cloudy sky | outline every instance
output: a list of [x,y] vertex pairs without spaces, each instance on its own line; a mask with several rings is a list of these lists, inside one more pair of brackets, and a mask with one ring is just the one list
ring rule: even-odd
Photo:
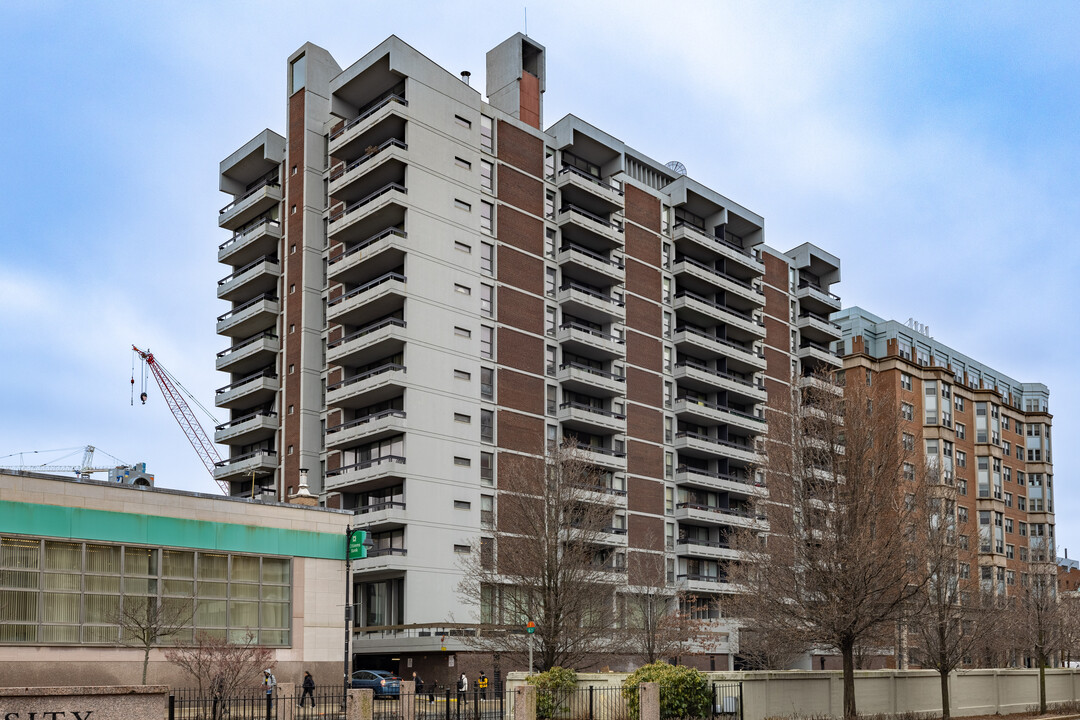
[[[1080,556],[1077,427],[1080,390],[1070,366],[1079,355],[1076,289],[1080,247],[1072,238],[1080,218],[1080,52],[1080,4],[1001,2],[570,2],[549,0],[527,7],[528,34],[547,47],[546,123],[572,112],[660,161],[681,160],[693,177],[766,217],[766,241],[782,250],[810,241],[842,258],[841,297],[886,318],[928,323],[935,338],[1017,380],[1049,384],[1054,422],[1058,542]],[[146,461],[161,485],[211,492],[216,489],[154,388],[148,405],[130,404],[131,343],[147,346],[208,407],[224,377],[214,371],[214,354],[228,344],[214,334],[214,319],[226,306],[215,298],[216,280],[228,272],[216,262],[216,247],[228,234],[216,226],[217,211],[228,199],[217,191],[217,163],[265,127],[283,130],[287,55],[307,40],[322,45],[345,67],[393,33],[453,72],[472,70],[474,86],[483,88],[484,52],[525,27],[526,7],[504,2],[65,2],[6,0],[0,4],[3,157],[0,194],[0,455],[94,444],[127,462]]]

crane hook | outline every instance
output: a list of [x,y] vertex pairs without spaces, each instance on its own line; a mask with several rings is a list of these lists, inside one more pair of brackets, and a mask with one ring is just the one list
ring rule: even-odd
[[140,399],[143,405],[145,405],[148,396],[146,392],[142,392],[140,395]]

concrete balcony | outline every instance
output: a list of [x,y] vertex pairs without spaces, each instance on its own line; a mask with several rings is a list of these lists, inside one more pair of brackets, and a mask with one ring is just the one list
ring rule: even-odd
[[372,185],[381,187],[388,181],[400,181],[403,177],[403,170],[409,159],[407,143],[396,138],[391,138],[374,148],[370,155],[366,153],[359,158],[349,163],[339,163],[330,169],[329,190],[331,196],[348,204],[368,195],[375,189]]
[[378,100],[357,117],[350,120],[331,134],[329,146],[329,154],[336,157],[356,155],[356,151],[350,152],[349,145],[356,143],[363,144],[361,137],[378,124],[382,123],[392,116],[398,116],[402,119],[409,118],[408,103],[402,96],[390,93]]
[[250,407],[271,401],[280,388],[280,383],[276,372],[271,368],[243,378],[216,390],[215,406],[230,409],[237,408]]
[[236,338],[249,337],[259,332],[275,327],[280,310],[280,305],[276,293],[265,293],[238,306],[217,317],[216,333],[220,335]]
[[676,583],[678,588],[692,594],[713,594],[718,593],[733,594],[739,591],[739,587],[731,583],[726,582],[722,576],[713,576],[701,574],[681,574],[676,577]]
[[605,506],[610,505],[616,507],[626,507],[628,494],[626,490],[606,486],[586,485],[575,485],[577,492],[578,490],[576,499],[582,502],[591,503]]
[[676,295],[673,305],[674,309],[682,316],[696,320],[705,319],[698,324],[710,324],[714,322],[721,322],[728,326],[728,336],[740,340],[756,340],[765,338],[765,328],[763,322],[754,318],[751,314],[717,303],[688,291],[681,291]]
[[682,465],[676,469],[674,481],[676,485],[683,485],[704,488],[741,495],[759,497],[767,495],[765,488],[748,476],[745,476],[717,473]]
[[555,377],[562,385],[564,389],[596,396],[610,397],[624,394],[626,389],[625,377],[596,369],[586,365],[571,362],[560,365]]
[[280,341],[277,335],[269,331],[265,331],[257,335],[241,341],[218,353],[215,364],[217,370],[234,374],[246,374],[273,364],[276,355],[280,348]]
[[724,357],[728,359],[730,368],[740,372],[762,371],[766,369],[766,361],[763,354],[749,346],[742,345],[716,337],[696,328],[685,326],[676,327],[673,337],[673,343],[690,348],[689,354],[708,358]]
[[380,275],[402,266],[408,248],[406,243],[407,235],[405,231],[395,226],[385,228],[330,258],[328,264],[328,278],[330,282],[358,283],[368,278]]
[[360,408],[400,395],[403,391],[406,378],[406,367],[395,363],[389,363],[348,378],[327,387],[326,401],[327,407]]
[[677,540],[674,549],[675,554],[680,556],[720,560],[740,560],[740,553],[730,548],[729,544],[724,541],[708,541],[689,538],[682,538]]
[[328,231],[331,242],[346,242],[363,239],[370,233],[369,225],[363,221],[370,217],[381,214],[399,216],[406,205],[407,197],[407,189],[400,182],[394,181],[386,184],[358,200],[347,205],[339,203],[330,215]]
[[556,334],[556,339],[572,352],[589,357],[601,359],[608,359],[625,357],[625,341],[621,338],[581,324],[570,322],[566,322],[560,325]]
[[755,307],[763,307],[765,302],[764,292],[747,281],[713,268],[689,257],[682,257],[673,264],[672,269],[673,274],[684,282],[686,278],[691,278],[708,283],[718,288],[722,289]]
[[366,488],[385,487],[389,481],[404,480],[406,469],[406,457],[388,455],[348,465],[341,468],[328,470],[325,483],[327,491],[339,491],[360,492]]
[[340,296],[330,299],[327,304],[327,321],[343,324],[362,326],[373,320],[387,315],[403,307],[406,290],[406,277],[398,273],[392,271],[351,290]]
[[711,254],[720,256],[736,264],[742,272],[751,275],[763,275],[765,271],[764,264],[754,258],[750,252],[722,238],[717,237],[701,229],[685,223],[676,223],[672,236],[676,244],[687,243],[695,247],[709,251]]
[[215,427],[214,442],[219,444],[239,446],[246,445],[272,438],[279,426],[277,413],[268,411],[249,414]]
[[734,400],[745,403],[763,403],[767,401],[767,393],[764,387],[751,381],[728,373],[712,370],[707,367],[690,362],[683,361],[675,364],[673,375],[678,382],[679,386],[707,392],[719,389],[727,391]]
[[567,428],[583,430],[590,433],[605,434],[615,432],[622,433],[626,432],[626,415],[613,412],[581,403],[569,402],[559,405],[557,418]]
[[228,481],[237,481],[257,477],[263,477],[271,474],[277,469],[278,461],[276,452],[271,450],[259,450],[224,460],[215,464],[214,475],[215,480]]
[[354,579],[358,581],[363,581],[368,578],[375,579],[380,579],[406,572],[410,567],[410,563],[407,557],[407,549],[402,547],[389,547],[383,548],[378,547],[370,549],[366,558],[354,561],[352,568]]
[[571,225],[586,231],[590,234],[601,238],[613,244],[621,246],[623,242],[623,226],[619,223],[574,205],[566,204],[556,212],[556,221],[560,227]]
[[281,267],[277,258],[272,256],[266,256],[238,269],[228,276],[218,281],[217,298],[233,302],[275,291],[281,274]]
[[397,318],[385,318],[362,328],[356,332],[327,344],[327,363],[353,367],[362,366],[381,357],[387,357],[401,350],[404,346],[407,338],[405,321]]
[[571,165],[565,165],[557,173],[555,182],[562,194],[563,200],[594,212],[612,212],[620,210],[624,207],[624,193],[621,182],[597,178]]
[[797,387],[801,389],[807,388],[839,396],[843,394],[843,386],[830,382],[815,376],[800,376],[797,381]]
[[364,527],[370,527],[372,531],[383,531],[397,529],[403,527],[407,524],[408,517],[406,511],[406,503],[400,502],[387,501],[355,509],[356,523]]
[[707,457],[723,456],[747,465],[758,465],[764,460],[752,446],[718,439],[707,435],[683,431],[675,434],[674,446],[676,450],[687,453],[692,456]]
[[829,321],[827,317],[804,311],[797,319],[796,326],[799,330],[802,338],[825,344],[841,339],[841,330],[839,326]]
[[625,318],[625,304],[623,300],[601,291],[573,282],[564,283],[557,293],[556,299],[565,312],[582,319],[599,324],[606,324],[612,322],[623,322]]
[[797,350],[797,355],[799,359],[804,361],[804,367],[808,362],[811,366],[816,365],[825,366],[831,368],[839,368],[842,364],[842,359],[826,346],[811,341],[807,341]]
[[281,202],[283,196],[281,184],[276,178],[255,187],[236,198],[219,211],[219,227],[235,231],[274,207],[274,205]]
[[219,246],[218,261],[224,263],[235,266],[245,265],[261,257],[274,254],[278,249],[282,233],[282,226],[279,221],[265,218],[252,226],[246,227],[236,233],[228,240]]
[[675,520],[739,527],[752,529],[761,526],[763,518],[759,519],[756,515],[752,515],[749,511],[735,508],[727,508],[696,503],[683,502],[675,504]]
[[559,250],[555,259],[563,270],[588,283],[601,286],[624,283],[625,279],[625,266],[623,258],[619,255],[614,253],[606,254],[594,251],[573,243],[565,243]]
[[673,405],[673,410],[679,418],[698,424],[710,425],[723,424],[744,430],[753,435],[767,433],[767,426],[765,420],[757,416],[705,401],[692,399],[684,396],[676,398]]
[[387,437],[404,433],[408,429],[405,410],[387,410],[352,420],[326,429],[326,448],[331,449],[341,449],[371,442]]
[[575,452],[582,460],[596,466],[608,469],[626,471],[627,467],[626,453],[605,448],[580,443],[576,445]]
[[802,308],[813,311],[826,316],[831,313],[840,310],[842,303],[839,297],[819,287],[802,280],[794,295],[799,301]]

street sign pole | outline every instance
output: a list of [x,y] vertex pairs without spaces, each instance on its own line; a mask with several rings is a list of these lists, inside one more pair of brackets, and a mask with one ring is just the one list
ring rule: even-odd
[[531,620],[527,622],[526,629],[528,636],[529,664],[529,675],[533,674],[533,651],[534,643],[535,623]]

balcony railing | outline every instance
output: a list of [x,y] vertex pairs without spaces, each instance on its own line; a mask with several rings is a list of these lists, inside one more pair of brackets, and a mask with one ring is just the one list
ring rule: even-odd
[[678,580],[694,581],[716,583],[718,584],[726,581],[726,577],[718,575],[712,575],[697,573],[690,573],[686,574],[681,574],[676,576]]
[[628,495],[627,490],[616,488],[610,486],[585,483],[576,483],[574,487],[586,491],[613,495],[619,497],[624,497]]
[[344,175],[372,159],[385,149],[392,146],[407,150],[408,146],[405,142],[396,138],[390,138],[382,143],[373,151],[353,161],[347,165],[344,163],[339,163],[331,169],[329,180],[333,181]]
[[273,369],[266,369],[240,379],[226,386],[217,389],[215,394],[223,394],[260,378],[268,378],[275,379],[279,376]]
[[617,336],[607,334],[603,332],[579,323],[569,322],[565,322],[560,325],[560,329],[574,329],[591,335],[603,340],[610,341],[620,344],[625,344],[624,340]]
[[680,220],[676,220],[674,228],[682,227],[688,228],[697,234],[707,239],[711,240],[727,247],[741,254],[752,258],[750,251],[723,238],[712,234],[687,222]]
[[839,354],[830,348],[817,342],[804,340],[800,345],[800,349],[813,348],[825,353],[836,357],[840,357]]
[[728,373],[711,369],[704,365],[688,361],[680,361],[675,364],[674,368],[688,367],[713,376],[729,380],[735,383],[749,387],[764,390],[764,385],[760,383],[755,383]]
[[330,477],[336,476],[352,470],[359,470],[366,469],[377,466],[383,463],[394,464],[403,464],[407,461],[404,456],[386,455],[359,462],[328,471],[326,475]]
[[382,195],[395,190],[407,195],[407,190],[402,184],[391,182],[357,201],[332,214],[329,219],[330,224],[334,222],[376,199]]
[[683,395],[676,397],[676,400],[682,400],[686,402],[729,413],[745,419],[764,424],[765,420],[760,417],[740,411],[735,410],[727,406],[721,405],[698,399]]
[[367,558],[389,556],[397,555],[399,556],[403,556],[407,555],[407,551],[405,548],[393,547],[389,547],[385,548],[374,548],[367,551]]
[[566,402],[559,405],[559,409],[568,409],[572,408],[599,415],[613,418],[619,420],[625,420],[627,415],[610,411],[580,402]]
[[403,283],[407,280],[405,276],[395,272],[391,272],[385,274],[358,287],[340,296],[328,301],[327,307],[332,307],[346,300],[362,293],[381,284],[395,280]]
[[254,187],[235,199],[219,211],[219,215],[225,214],[256,193],[266,187],[280,187],[280,183],[277,177],[268,178],[259,183]]
[[223,250],[235,243],[241,241],[247,236],[253,234],[255,230],[263,225],[268,225],[275,228],[280,228],[281,224],[278,220],[274,220],[267,218],[263,218],[252,225],[234,233],[230,239],[219,245],[219,251]]
[[406,366],[395,363],[387,363],[380,366],[357,375],[342,380],[327,387],[328,391],[335,390],[364,380],[379,374],[397,371],[406,372]]
[[408,102],[402,96],[392,93],[390,93],[375,101],[371,107],[333,132],[330,136],[331,141],[351,128],[374,114],[383,107],[392,102],[396,102],[407,108]]
[[694,474],[713,478],[758,487],[762,487],[761,483],[746,477],[713,472],[685,465],[681,465],[676,468],[676,473],[681,473]]
[[269,301],[274,302],[278,301],[278,297],[272,292],[268,292],[257,296],[246,302],[217,317],[218,322],[224,321],[234,316],[260,302],[265,301]]
[[734,348],[741,351],[754,355],[759,358],[765,358],[764,353],[747,346],[717,337],[702,330],[689,326],[677,326],[674,332],[686,332],[690,334],[704,338],[710,341]]
[[680,431],[675,433],[675,438],[687,438],[694,439],[709,443],[737,449],[743,451],[752,453],[757,452],[753,446],[720,439],[707,435],[686,431]]
[[561,371],[570,368],[580,370],[586,373],[613,380],[617,382],[625,382],[625,376],[616,374],[609,372],[600,370],[584,364],[573,362],[567,362],[558,366]]
[[836,295],[823,289],[818,285],[805,280],[800,280],[798,287],[800,289],[808,287],[821,293],[822,294],[827,296],[838,302],[842,300]]
[[816,320],[833,328],[838,331],[841,330],[839,326],[832,322],[826,317],[810,311],[804,311],[799,316],[799,318],[810,318]]
[[398,318],[385,318],[368,325],[353,333],[327,344],[327,349],[332,349],[339,346],[370,334],[384,327],[393,326],[404,328],[406,327],[406,322]]
[[246,415],[216,426],[214,430],[221,431],[240,425],[260,416],[271,418],[277,417],[277,413],[272,411],[260,411]]
[[682,262],[700,269],[708,273],[724,279],[754,292],[760,295],[764,295],[764,291],[760,288],[754,287],[750,283],[704,264],[692,258],[685,256],[678,256],[675,261],[676,264]]
[[746,510],[738,508],[723,507],[698,503],[688,502],[676,503],[676,509],[690,509],[733,516],[745,518],[752,518],[756,516]]
[[763,327],[764,323],[760,320],[755,319],[750,313],[744,312],[723,304],[717,303],[690,291],[684,290],[679,290],[675,296],[676,298],[687,297],[718,310]]
[[388,227],[344,251],[335,255],[328,260],[328,265],[332,265],[355,253],[360,251],[385,238],[392,235],[402,238],[407,238],[407,232],[396,227]]
[[326,429],[327,435],[345,430],[372,422],[387,417],[396,417],[402,419],[406,419],[406,413],[402,410],[386,410],[374,413],[333,426]]
[[611,190],[622,196],[624,192],[622,188],[622,183],[611,179],[605,181],[570,165],[563,165],[558,174],[570,173],[583,178],[606,189]]
[[613,304],[619,307],[624,307],[625,302],[613,296],[594,289],[582,284],[571,281],[566,281],[558,288],[562,291],[569,290],[574,290],[590,296],[599,300]]
[[715,541],[686,537],[681,537],[676,542],[676,544],[690,545],[717,548],[730,548],[730,543],[726,541]]
[[559,249],[559,253],[568,251],[583,255],[601,263],[610,265],[618,269],[624,269],[624,264],[619,258],[608,258],[601,254],[571,242],[565,242]]
[[242,462],[261,455],[266,455],[272,458],[277,456],[275,450],[257,450],[236,456],[233,456],[215,463],[215,466],[223,468]]
[[600,532],[608,534],[621,535],[628,535],[628,529],[620,527],[608,526],[600,529]]
[[597,223],[612,229],[618,232],[623,232],[623,227],[618,223],[611,221],[577,206],[572,204],[566,204],[561,207],[559,213],[571,212],[587,218]]
[[272,255],[265,255],[234,271],[233,273],[218,281],[218,287],[222,286],[238,277],[257,266],[263,263],[269,263],[275,265],[280,265],[278,258]]
[[578,443],[574,446],[579,450],[607,455],[612,457],[623,458],[627,456],[625,452],[613,450],[609,448],[594,446],[582,443]]
[[397,508],[405,509],[407,505],[403,502],[393,501],[384,501],[376,503],[357,507],[354,511],[355,514],[366,514],[372,512],[377,512],[390,509]]
[[279,337],[271,331],[267,330],[233,345],[227,349],[217,353],[217,358],[222,358],[237,352],[245,347],[265,338],[266,339],[276,340]]

